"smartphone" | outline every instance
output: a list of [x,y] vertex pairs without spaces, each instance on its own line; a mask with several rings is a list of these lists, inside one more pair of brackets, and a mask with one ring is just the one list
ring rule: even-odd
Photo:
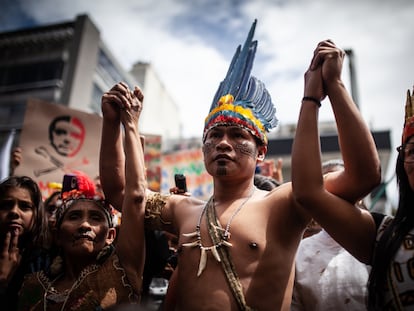
[[181,174],[176,174],[174,175],[175,181],[175,186],[178,188],[180,193],[183,193],[187,192],[187,188],[186,179],[185,175]]
[[62,193],[65,192],[72,191],[70,190],[78,189],[77,179],[76,175],[69,174],[65,174],[64,177],[62,187]]

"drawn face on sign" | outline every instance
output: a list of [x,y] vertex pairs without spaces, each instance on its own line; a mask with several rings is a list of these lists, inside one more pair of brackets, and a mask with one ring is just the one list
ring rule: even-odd
[[83,124],[78,118],[69,116],[60,116],[55,118],[52,122],[49,127],[49,136],[50,142],[58,154],[68,157],[72,157],[76,155],[82,146],[85,138],[85,129]]

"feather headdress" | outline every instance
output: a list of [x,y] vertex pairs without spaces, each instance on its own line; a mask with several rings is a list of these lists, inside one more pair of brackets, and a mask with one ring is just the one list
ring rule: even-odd
[[267,144],[267,139],[266,132],[277,126],[278,121],[275,115],[276,111],[269,94],[263,82],[252,76],[250,76],[257,47],[257,40],[253,41],[253,37],[257,21],[256,19],[252,25],[245,43],[242,49],[239,45],[234,55],[225,78],[220,84],[214,98],[208,115],[205,120],[205,124],[203,134],[203,141],[205,141],[206,135],[209,130],[217,126],[224,125],[237,125],[249,131],[256,137],[265,144]]
[[413,86],[413,91],[410,95],[410,90],[407,90],[407,96],[405,108],[405,119],[403,132],[402,139],[402,144],[406,143],[408,139],[409,138],[414,135],[414,88]]

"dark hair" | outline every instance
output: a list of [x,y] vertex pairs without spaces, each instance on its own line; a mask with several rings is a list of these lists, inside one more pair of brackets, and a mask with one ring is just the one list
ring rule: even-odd
[[254,176],[254,185],[259,189],[263,190],[270,191],[279,186],[280,184],[274,178],[266,176],[256,173]]
[[45,199],[44,204],[46,205],[50,203],[50,201],[51,201],[57,196],[61,194],[61,192],[62,191],[58,190],[53,192]]
[[324,174],[344,169],[344,162],[340,159],[331,159],[333,160],[328,160],[322,163],[322,169]]
[[28,245],[22,245],[27,249],[31,249],[35,247],[41,247],[45,246],[48,241],[49,234],[48,233],[47,218],[43,206],[42,197],[41,192],[37,184],[34,180],[27,176],[10,176],[1,182],[0,187],[0,199],[3,199],[11,189],[18,188],[23,188],[27,190],[30,194],[31,200],[33,204],[34,208],[33,213],[33,227],[25,241]]
[[56,191],[55,191],[48,196],[44,202],[44,204],[43,204],[46,211],[48,211],[48,206],[56,197],[60,197],[61,192],[62,191],[58,190]]
[[368,306],[369,310],[378,310],[382,309],[384,296],[386,289],[388,271],[392,260],[400,246],[402,241],[406,235],[414,225],[414,196],[414,192],[409,183],[407,174],[404,168],[404,154],[400,152],[397,159],[396,168],[397,183],[399,190],[399,200],[397,212],[393,220],[384,231],[375,249],[372,260],[372,268],[369,279],[368,288]]

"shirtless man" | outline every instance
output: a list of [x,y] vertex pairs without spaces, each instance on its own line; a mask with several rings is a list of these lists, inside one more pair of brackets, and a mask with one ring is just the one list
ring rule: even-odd
[[[257,41],[252,41],[255,23],[252,28],[241,52],[236,54],[226,78],[221,84],[206,120],[203,136],[203,148],[205,167],[212,176],[214,183],[212,198],[207,203],[196,198],[179,195],[162,195],[148,192],[146,217],[156,221],[162,228],[178,235],[180,248],[175,290],[175,310],[289,310],[292,293],[295,254],[303,233],[310,220],[310,215],[294,201],[291,183],[286,183],[269,192],[256,189],[253,183],[256,165],[264,160],[267,149],[266,131],[276,125],[275,111],[269,95],[260,81],[250,76],[251,64],[255,55]],[[328,95],[336,116],[345,166],[345,170],[335,175],[329,175],[324,181],[328,190],[351,202],[356,201],[367,194],[379,182],[380,176],[378,155],[371,135],[340,80],[332,83],[329,94],[324,93],[321,71],[329,68],[340,75],[344,53],[330,41],[324,41],[317,46],[305,85],[305,97],[301,105],[316,105],[312,100],[318,101]],[[104,115],[103,139],[106,143],[101,145],[100,174],[105,195],[116,207],[122,201],[123,193],[124,165],[121,133],[119,129],[119,107],[104,97],[102,107]],[[128,87],[120,82],[109,91],[116,94],[127,102]],[[266,106],[267,113],[260,113],[259,105]],[[246,94],[256,87],[256,94]],[[225,274],[228,269],[230,276],[230,282]],[[358,143],[359,149],[353,147]]]

